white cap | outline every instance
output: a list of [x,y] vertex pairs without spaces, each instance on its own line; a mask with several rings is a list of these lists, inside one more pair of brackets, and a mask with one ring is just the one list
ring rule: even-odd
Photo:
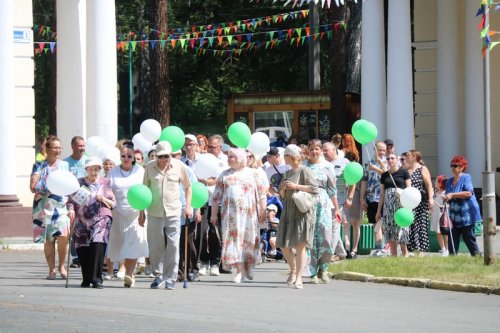
[[196,143],[197,139],[193,134],[186,134],[185,137],[185,139],[192,140],[190,141],[195,141]]
[[278,211],[278,207],[274,204],[269,204],[266,209],[269,210],[275,211],[276,212]]
[[88,157],[85,163],[85,168],[93,166],[97,166],[102,167],[102,163],[101,159],[100,159],[96,157]]
[[171,154],[172,150],[171,144],[167,141],[160,141],[156,146],[156,155],[166,155]]

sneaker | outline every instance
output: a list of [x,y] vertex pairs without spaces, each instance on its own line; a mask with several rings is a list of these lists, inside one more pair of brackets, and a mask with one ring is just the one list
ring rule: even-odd
[[449,251],[447,250],[441,250],[439,251],[441,256],[444,257],[448,257],[449,255]]
[[219,268],[218,266],[214,265],[210,268],[210,275],[213,276],[218,276],[220,275]]
[[154,277],[153,272],[151,265],[145,265],[144,270],[144,274],[149,277]]
[[105,280],[109,280],[110,281],[114,279],[114,276],[111,274],[106,274],[104,277]]
[[232,281],[234,283],[239,284],[245,281],[244,280],[244,279],[241,272],[239,273],[237,273],[234,277]]
[[165,285],[165,289],[170,290],[174,290],[175,288],[175,282],[170,279],[167,279]]
[[156,277],[152,284],[150,286],[151,289],[158,289],[162,287],[166,283],[164,282],[167,282],[160,277]]
[[375,257],[383,257],[384,255],[383,250],[379,249],[378,249],[370,256]]
[[207,274],[208,269],[209,271],[209,266],[205,264],[202,264],[198,272],[198,275],[202,276],[206,276]]
[[313,284],[318,284],[319,282],[318,276],[316,275],[312,276],[311,275],[310,283]]
[[71,265],[70,263],[70,268],[80,268],[80,263],[78,258],[74,258],[76,259],[73,259]]
[[125,272],[123,271],[118,271],[116,274],[117,279],[122,280],[124,280],[125,276]]
[[277,250],[271,250],[269,251],[268,251],[267,255],[271,257],[275,257],[277,254]]
[[382,251],[383,253],[388,254],[390,253],[390,243],[387,243]]
[[323,272],[321,275],[320,282],[323,283],[329,283],[330,280],[328,272]]

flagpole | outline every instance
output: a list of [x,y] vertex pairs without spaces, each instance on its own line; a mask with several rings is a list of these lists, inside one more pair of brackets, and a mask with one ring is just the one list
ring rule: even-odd
[[491,130],[490,107],[490,64],[489,58],[490,46],[488,33],[489,27],[489,8],[490,10],[489,0],[484,1],[485,27],[487,31],[484,37],[484,45],[485,49],[483,61],[484,97],[484,122],[485,144],[485,169],[483,173],[483,198],[482,202],[483,212],[483,228],[484,250],[484,265],[491,265],[496,263],[496,255],[494,247],[494,237],[496,233],[496,207],[495,180],[495,176],[491,167]]

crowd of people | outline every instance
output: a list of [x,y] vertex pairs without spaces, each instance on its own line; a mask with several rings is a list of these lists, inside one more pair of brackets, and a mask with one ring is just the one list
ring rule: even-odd
[[[441,256],[456,254],[462,236],[471,255],[481,255],[474,234],[474,226],[481,218],[470,175],[466,174],[467,160],[461,156],[455,156],[450,163],[451,177],[437,176],[434,184],[420,152],[413,150],[397,155],[393,140],[375,141],[373,158],[365,164],[363,177],[358,184],[347,185],[342,176],[345,167],[352,161],[358,162],[361,157],[351,134],[334,135],[329,143],[314,139],[303,145],[290,143],[284,147],[271,147],[266,156],[259,156],[240,148],[222,149],[225,141],[221,135],[210,136],[186,134],[183,150],[173,151],[169,142],[163,140],[145,152],[135,149],[131,141],[119,140],[120,162],[117,166],[111,158],[101,159],[85,155],[85,139],[76,135],[71,142],[72,154],[61,160],[61,141],[55,136],[46,137],[33,167],[29,189],[34,193],[33,214],[33,241],[43,244],[49,271],[46,279],[67,278],[66,255],[73,256],[72,267],[80,267],[82,274],[81,288],[103,288],[103,280],[121,279],[126,288],[134,287],[136,274],[144,274],[154,279],[149,288],[175,290],[175,283],[183,279],[193,281],[208,275],[218,276],[222,273],[233,273],[232,281],[237,284],[254,279],[253,267],[267,258],[285,258],[290,270],[285,284],[297,289],[303,289],[303,277],[308,277],[311,284],[329,283],[328,267],[333,259],[356,259],[364,211],[373,227],[376,247],[371,256],[398,256],[398,244],[402,256],[421,255],[429,251],[429,228],[436,232]],[[395,222],[394,213],[401,207],[400,192],[410,186],[420,190],[422,200],[413,211],[415,218],[410,227],[401,227]],[[47,178],[54,170],[68,170],[76,176],[81,187],[74,195],[62,196],[51,193],[47,187]],[[152,192],[152,204],[145,210],[136,210],[127,200],[128,189],[137,184],[144,184]],[[198,179],[194,170],[202,154],[213,154],[217,176]],[[195,181],[206,185],[209,192],[208,203],[203,207],[194,209],[191,205],[192,185]],[[448,232],[438,225],[444,205],[454,226]],[[340,236],[341,224],[344,230],[344,240]],[[69,238],[71,254],[66,253]],[[56,249],[58,254],[57,271],[55,257]]]

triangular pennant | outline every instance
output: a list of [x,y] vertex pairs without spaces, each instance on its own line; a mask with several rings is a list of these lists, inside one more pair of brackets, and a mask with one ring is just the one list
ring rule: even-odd
[[217,38],[220,46],[221,44],[222,46],[223,40],[223,36],[218,36]]
[[301,37],[302,31],[302,29],[300,28],[296,28],[295,31],[298,37]]
[[241,34],[237,35],[237,37],[238,45],[241,46],[242,42],[242,35]]
[[269,39],[272,40],[274,35],[275,31],[271,31],[267,34],[269,35]]
[[199,41],[199,46],[202,47],[205,42],[205,38],[200,38]]
[[157,41],[155,40],[151,40],[150,43],[151,48],[154,49],[155,49],[155,48]]
[[177,39],[171,39],[170,42],[172,48],[174,49],[176,45],[177,41]]
[[185,39],[179,39],[181,45],[181,49],[184,49],[186,41]]
[[208,46],[211,47],[212,47],[213,43],[214,37],[208,37]]
[[306,36],[309,36],[310,34],[310,27],[305,27]]
[[195,45],[196,38],[195,40],[194,38],[189,40],[191,48],[194,49]]
[[51,52],[54,53],[54,51],[56,44],[55,42],[50,42],[49,45]]
[[135,53],[137,45],[137,41],[133,41],[131,42],[130,42],[132,46],[132,51],[134,51]]
[[248,42],[251,42],[253,34],[246,34],[245,36]]
[[160,39],[160,43],[161,49],[164,49],[167,41],[162,39],[161,41]]
[[229,46],[230,45],[231,45],[233,37],[233,35],[228,35],[227,38]]

